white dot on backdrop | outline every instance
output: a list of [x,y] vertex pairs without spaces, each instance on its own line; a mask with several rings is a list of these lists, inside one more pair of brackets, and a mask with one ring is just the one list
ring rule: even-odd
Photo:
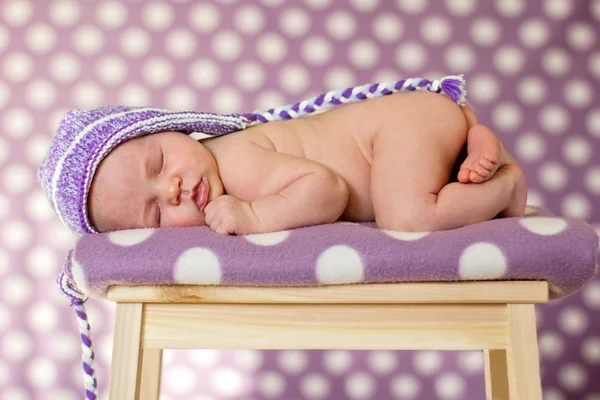
[[93,109],[101,106],[104,102],[104,93],[103,88],[94,81],[86,80],[81,80],[72,88],[72,100],[75,104],[77,108]]
[[553,191],[557,191],[564,188],[566,184],[568,179],[568,175],[567,171],[564,166],[557,162],[546,162],[540,166],[538,173],[538,178],[543,188]]
[[396,4],[398,8],[402,11],[412,14],[420,13],[425,10],[428,4],[428,0],[396,0]]
[[79,58],[69,53],[57,53],[50,58],[49,67],[50,76],[55,80],[61,83],[68,83],[78,79],[81,71],[81,64]]
[[351,6],[357,10],[360,11],[365,12],[369,12],[375,10],[379,5],[379,0],[350,0]]
[[[452,31],[452,27],[446,18],[438,16],[431,16],[426,18],[421,24],[420,29],[421,37],[430,44],[442,44],[447,42],[451,39]],[[448,58],[448,51],[446,55]]]
[[279,25],[281,31],[289,36],[294,38],[302,36],[310,30],[311,26],[311,19],[305,11],[297,7],[285,8],[281,14],[279,20],[280,24]]
[[29,327],[32,331],[43,332],[48,332],[56,328],[58,317],[56,308],[49,303],[42,301],[38,301],[29,307],[27,314],[27,319]]
[[56,32],[53,27],[46,24],[37,23],[29,26],[25,33],[25,40],[28,49],[35,53],[45,54],[55,46],[57,38]]
[[[54,85],[51,81],[43,79],[36,79],[28,83],[25,89],[25,97],[27,102],[32,108],[41,109],[45,109],[56,102],[57,92]],[[26,124],[26,126],[31,126],[32,122]]]
[[[52,138],[48,136],[35,135],[28,138],[25,144],[25,154],[28,161],[35,165],[40,165],[47,152]],[[53,132],[56,129],[51,128]]]
[[576,50],[583,51],[591,49],[596,41],[596,34],[593,27],[588,23],[580,21],[572,23],[566,28],[566,40],[568,45]]
[[234,17],[234,23],[237,30],[243,34],[248,35],[255,34],[262,30],[265,24],[265,18],[263,13],[258,7],[251,5],[246,5],[239,7]]
[[584,360],[589,364],[594,365],[600,365],[600,337],[586,337],[581,345],[581,355]]
[[541,63],[542,66],[547,73],[554,76],[561,76],[566,74],[570,71],[571,67],[571,60],[570,56],[564,49],[560,48],[552,48],[547,50],[546,50],[542,56]]
[[587,220],[591,214],[592,210],[592,207],[586,195],[579,193],[570,193],[565,196],[562,202],[561,207],[562,212],[565,216],[576,219]]
[[493,109],[492,113],[492,117],[494,124],[502,130],[506,132],[513,132],[520,127],[523,119],[522,114],[521,108],[513,103],[508,103],[504,102],[499,104]]
[[219,350],[213,349],[191,349],[186,351],[186,356],[191,364],[203,368],[211,368],[215,366],[219,360],[221,354]]
[[197,109],[196,98],[196,92],[190,89],[188,85],[183,84],[179,84],[169,88],[166,92],[165,96],[167,108],[171,110],[178,110],[183,111]]
[[304,0],[304,4],[305,3],[310,7],[317,9],[322,9],[326,8],[330,6],[332,2],[332,0]]
[[0,107],[4,107],[5,105],[8,101],[11,95],[11,90],[8,85],[7,85],[2,82],[0,82]]
[[105,84],[110,85],[119,85],[125,80],[128,72],[128,68],[126,63],[121,57],[108,55],[100,58],[95,65],[96,71],[100,81]]
[[33,15],[34,14],[33,3],[25,0],[12,0],[3,4],[2,11],[3,20],[7,25],[15,27],[22,26],[28,22],[29,22]]
[[588,326],[589,322],[588,316],[580,308],[573,306],[567,306],[561,310],[558,319],[558,325],[562,331],[568,335],[573,336],[579,336],[583,334],[586,330]]
[[587,113],[586,117],[585,125],[586,123],[586,128],[591,135],[600,138],[600,109],[595,109]]
[[207,59],[201,59],[195,61],[190,67],[189,74],[189,78],[192,84],[201,89],[207,89],[215,87],[219,82],[221,78],[219,67],[213,60]]
[[346,11],[337,10],[329,14],[325,23],[326,30],[329,36],[339,40],[345,40],[350,38],[356,33],[357,27],[357,23],[355,17],[350,13]]
[[147,54],[151,46],[151,37],[149,33],[140,27],[135,26],[126,29],[121,34],[118,44],[123,54],[130,57],[139,57]]
[[10,42],[11,38],[11,34],[9,30],[7,28],[0,24],[0,51],[3,51],[7,47]]
[[284,97],[279,91],[275,90],[262,90],[256,99],[256,102],[254,108],[261,110],[265,110],[277,107],[285,103]]
[[512,45],[504,45],[497,50],[494,54],[493,59],[495,67],[502,73],[508,75],[514,75],[522,70],[525,61],[523,53],[521,49]]
[[323,354],[323,366],[326,371],[333,375],[341,375],[350,369],[353,363],[353,356],[352,352],[345,350],[326,350]]
[[246,371],[256,371],[263,366],[264,362],[264,354],[258,350],[254,350],[247,349],[243,350],[234,350],[233,355],[234,364],[240,368]]
[[284,371],[290,374],[298,374],[305,370],[308,364],[308,355],[306,351],[302,350],[282,350],[277,353],[277,361],[280,368]]
[[445,5],[446,9],[453,15],[458,16],[465,16],[471,14],[475,9],[476,0],[446,0]]
[[33,348],[33,342],[30,336],[27,332],[18,331],[14,329],[5,333],[2,338],[1,346],[3,357],[7,360],[18,361],[26,359],[31,355]]
[[367,363],[370,369],[375,372],[379,374],[386,374],[390,373],[394,371],[397,365],[397,360],[395,351],[381,350],[376,350],[374,351],[370,351],[367,356]]
[[229,397],[240,396],[244,394],[244,378],[238,371],[233,368],[225,367],[221,367],[210,374],[211,378],[210,385],[219,396]]
[[348,57],[350,62],[355,66],[362,69],[372,68],[379,63],[380,55],[380,50],[376,43],[367,39],[360,39],[352,42],[349,46],[349,52]]
[[494,19],[485,17],[476,19],[470,26],[470,36],[473,41],[477,44],[484,46],[490,46],[496,44],[500,38],[502,34],[502,30],[501,25]]
[[535,163],[541,160],[545,153],[546,143],[544,139],[539,134],[533,133],[525,133],[518,136],[515,142],[515,148],[518,158],[527,162]]
[[280,373],[272,371],[268,371],[260,373],[257,377],[253,378],[256,379],[256,384],[261,394],[268,398],[273,398],[281,396],[285,390],[286,382]]
[[281,68],[278,78],[278,83],[281,88],[286,91],[293,94],[298,94],[307,90],[308,90],[311,76],[309,71],[301,64],[288,64]]
[[588,68],[589,70],[591,75],[597,79],[600,79],[600,53],[595,53],[591,55],[590,55],[588,59]]
[[119,104],[127,104],[133,106],[145,106],[151,103],[151,96],[149,91],[145,85],[135,83],[131,83],[123,86],[119,89],[118,94]]
[[265,72],[261,64],[253,61],[243,61],[234,69],[234,80],[236,85],[247,91],[255,91],[262,87],[265,81]]
[[584,180],[585,185],[589,192],[596,195],[600,195],[600,167],[594,166],[585,171]]
[[538,104],[546,98],[547,94],[547,85],[540,77],[536,76],[529,76],[520,80],[517,86],[517,94],[520,100],[525,103],[530,104]]
[[518,33],[520,41],[524,45],[529,48],[538,48],[544,45],[548,39],[549,33],[548,27],[542,19],[529,19],[521,24],[518,29]]
[[287,51],[286,42],[279,34],[273,33],[268,33],[258,38],[256,45],[256,50],[257,54],[261,60],[268,63],[272,63],[280,61],[286,56]]
[[221,15],[219,9],[213,4],[206,2],[195,4],[193,4],[188,15],[188,21],[190,26],[194,29],[202,33],[206,33],[214,31],[219,25],[221,21]]
[[37,246],[31,249],[30,249],[26,256],[26,265],[27,270],[34,278],[43,279],[52,275],[55,271],[58,260],[56,252],[48,246]]
[[144,3],[141,13],[141,19],[144,25],[149,28],[150,31],[156,31],[161,32],[166,30],[172,25],[174,18],[174,12],[172,7],[168,2],[154,0],[153,1]]
[[516,17],[522,14],[525,9],[525,0],[495,0],[494,4],[497,11],[502,15],[506,17]]
[[427,59],[427,53],[425,48],[417,42],[405,42],[397,47],[395,51],[395,63],[403,69],[410,71],[417,71],[423,67]]
[[587,372],[580,364],[570,363],[565,365],[561,366],[558,372],[558,381],[562,386],[568,390],[575,391],[581,390],[586,385],[588,378]]
[[260,0],[262,1],[260,2],[269,7],[277,7],[283,4],[286,0]]
[[4,54],[2,58],[3,70],[3,77],[10,82],[11,81],[19,83],[27,81],[30,77],[33,71],[33,61],[32,57],[25,53],[12,52],[12,53]]
[[71,36],[71,40],[74,48],[82,55],[92,55],[97,53],[104,47],[105,40],[103,32],[98,27],[91,25],[77,27]]
[[390,391],[392,394],[400,399],[416,399],[420,392],[420,384],[418,378],[411,374],[399,374],[393,378],[390,384]]
[[[398,80],[398,73],[397,69],[380,69],[373,73],[370,82],[384,83]],[[424,76],[430,77],[432,76],[428,73]],[[435,78],[430,78],[433,79]],[[351,86],[353,85],[348,85]]]
[[232,31],[219,31],[212,40],[211,45],[212,53],[216,55],[220,60],[231,61],[240,57],[243,49],[243,44],[239,35]]
[[[12,317],[10,312],[9,309],[2,304],[0,304],[0,331],[6,331],[7,328],[11,325],[12,321]],[[3,382],[2,383],[3,379],[1,371],[0,374],[0,386],[2,386]],[[0,273],[2,272],[1,269],[2,268],[0,265]]]
[[469,96],[478,101],[484,103],[489,103],[495,100],[499,96],[500,90],[500,84],[498,78],[490,74],[480,74],[474,76],[470,79]]
[[570,136],[564,141],[563,146],[562,153],[565,160],[569,163],[573,165],[585,165],[590,161],[592,153],[593,146],[588,140],[581,136],[577,137]]
[[439,371],[442,365],[443,360],[440,351],[416,351],[413,355],[413,366],[416,371],[424,375],[432,375]]
[[53,2],[49,7],[48,11],[50,20],[57,26],[65,27],[69,27],[75,24],[79,19],[81,15],[81,9],[78,2],[75,0],[59,0]]
[[462,399],[464,394],[465,388],[465,382],[463,377],[458,374],[454,372],[446,372],[437,377],[435,383],[435,390],[437,395],[439,399]]
[[102,2],[98,2],[96,6],[96,18],[100,27],[107,29],[115,29],[124,25],[128,17],[128,11],[126,5],[116,0],[107,0]]
[[7,247],[11,249],[17,250],[25,248],[31,243],[33,234],[32,227],[26,222],[19,220],[11,220],[3,224],[2,231],[2,242]]
[[373,18],[372,29],[374,36],[383,42],[391,43],[399,40],[403,32],[403,26],[398,16],[392,13],[382,13]]
[[171,56],[177,59],[185,59],[190,57],[196,53],[197,43],[197,39],[193,33],[186,29],[181,29],[177,28],[167,31],[165,39],[165,51]]
[[538,190],[530,188],[528,188],[527,193],[527,204],[530,205],[534,206],[543,207],[545,202],[544,197]]
[[376,383],[372,375],[365,372],[354,372],[347,376],[344,383],[346,393],[349,399],[370,399],[374,398],[374,393],[376,390]]
[[318,66],[323,66],[331,60],[333,53],[333,48],[329,41],[323,37],[310,37],[301,44],[301,53],[303,58],[308,64]]
[[570,0],[544,0],[543,5],[544,12],[550,17],[556,19],[563,19],[569,16],[572,10],[572,4]]
[[300,383],[300,391],[303,397],[309,400],[316,399],[327,399],[331,391],[331,385],[327,377],[317,373],[310,373],[303,376]]
[[444,57],[445,63],[451,73],[457,73],[463,71],[467,72],[475,66],[476,58],[474,51],[470,46],[463,44],[452,44],[444,51]]
[[545,387],[541,390],[543,390],[543,399],[546,400],[567,400],[563,393],[559,390],[555,388],[547,388]]
[[155,57],[146,61],[141,68],[141,74],[144,81],[146,83],[151,87],[157,88],[163,88],[173,83],[174,75],[174,68],[169,59]]
[[198,374],[188,366],[180,365],[171,365],[164,372],[164,380],[169,391],[179,396],[189,397],[191,395],[195,385],[195,380]]
[[11,208],[10,202],[6,196],[3,195],[5,194],[0,193],[0,219],[2,219],[6,217],[10,212],[10,208]]
[[48,388],[54,384],[56,380],[56,375],[57,367],[50,359],[38,357],[28,363],[26,369],[26,374],[29,384],[38,388]]
[[32,299],[34,289],[31,282],[23,277],[15,275],[3,278],[2,286],[3,288],[2,295],[8,304],[19,305],[26,303]]
[[570,116],[563,106],[555,104],[548,104],[540,112],[538,118],[538,122],[544,131],[550,134],[555,135],[564,133],[570,124]]
[[573,79],[565,84],[564,91],[564,95],[566,99],[567,103],[573,107],[580,108],[587,106],[591,103],[594,93],[593,89],[590,86],[590,82],[582,79]]
[[472,375],[479,374],[483,373],[484,363],[483,351],[463,351],[458,354],[457,358],[457,362],[459,369],[463,372],[468,375]]
[[33,127],[33,121],[34,119],[32,114],[29,110],[22,108],[11,108],[3,112],[2,121],[3,134],[7,135],[14,138],[21,139],[31,134]]
[[11,147],[8,141],[1,137],[0,138],[0,165],[4,163],[9,157],[11,151]]
[[214,91],[211,100],[211,104],[214,108],[215,112],[220,113],[233,113],[242,111],[242,97],[239,91],[232,87],[220,87]]
[[[73,332],[53,332],[53,334],[48,337],[48,345],[49,355],[54,359],[61,361],[70,361],[81,357],[79,341],[80,340],[79,335]],[[109,363],[110,357],[105,361]]]

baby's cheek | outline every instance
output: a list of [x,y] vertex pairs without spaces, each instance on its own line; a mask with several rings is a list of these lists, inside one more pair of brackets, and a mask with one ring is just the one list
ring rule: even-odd
[[169,218],[167,226],[170,227],[184,227],[201,226],[205,225],[205,218],[203,213],[196,208],[184,208],[186,209],[174,210],[173,214],[171,218]]

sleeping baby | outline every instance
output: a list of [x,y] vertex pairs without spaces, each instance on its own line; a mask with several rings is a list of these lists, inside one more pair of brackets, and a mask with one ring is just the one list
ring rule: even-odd
[[[235,124],[234,117],[216,115],[197,123],[185,124],[186,113],[169,113],[164,110],[120,107],[108,107],[92,111],[74,110],[64,117],[53,145],[40,170],[40,181],[51,204],[61,219],[76,235],[136,228],[181,227],[206,225],[220,234],[246,234],[270,232],[338,221],[375,221],[380,229],[404,231],[431,231],[452,229],[500,217],[519,217],[524,215],[527,189],[525,175],[489,128],[479,123],[470,107],[456,104],[448,96],[422,91],[395,94],[342,105],[323,113],[282,121],[274,121],[236,130],[235,126],[229,126],[231,133],[220,135],[223,124]],[[216,136],[196,140],[191,132],[211,129]],[[465,147],[468,155],[461,160],[459,156]]]

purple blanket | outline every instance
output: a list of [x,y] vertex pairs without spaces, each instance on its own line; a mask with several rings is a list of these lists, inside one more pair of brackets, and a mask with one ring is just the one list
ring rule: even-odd
[[379,230],[374,223],[353,223],[341,222],[272,233],[240,236],[224,236],[213,232],[207,227],[148,229],[130,230],[84,236],[78,240],[67,269],[83,292],[92,297],[104,298],[110,285],[199,284],[206,285],[263,286],[307,286],[336,284],[423,281],[493,280],[546,280],[550,282],[550,298],[565,297],[580,288],[597,273],[598,236],[591,226],[582,221],[553,217],[542,209],[528,207],[526,217],[493,220],[453,230],[427,233],[410,233]]

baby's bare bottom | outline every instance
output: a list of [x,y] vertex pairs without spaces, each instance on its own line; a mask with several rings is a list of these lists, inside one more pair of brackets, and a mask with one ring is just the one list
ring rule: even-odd
[[[516,164],[503,165],[490,179],[482,183],[449,183],[453,165],[466,141],[469,126],[461,109],[444,96],[436,95],[422,96],[415,92],[412,97],[406,96],[406,108],[399,112],[401,119],[383,121],[373,143],[373,160],[371,168],[371,196],[378,228],[405,231],[431,231],[451,229],[492,219],[499,214],[514,212],[515,194],[517,186],[522,171]],[[518,207],[524,207],[524,199],[520,199]]]

